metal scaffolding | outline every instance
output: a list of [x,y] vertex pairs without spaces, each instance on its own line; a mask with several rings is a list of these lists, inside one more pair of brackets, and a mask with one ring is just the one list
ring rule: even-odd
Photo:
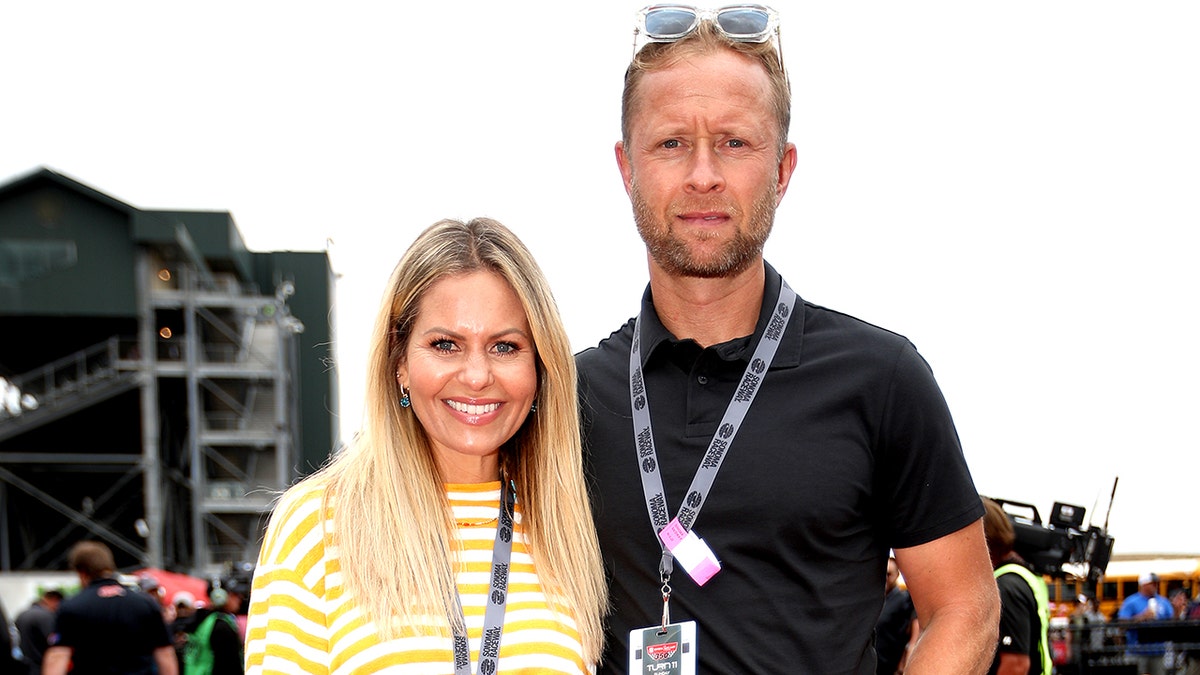
[[[305,326],[290,313],[291,281],[281,281],[271,296],[242,285],[232,274],[212,273],[197,254],[165,262],[159,251],[146,246],[139,254],[137,269],[138,315],[136,335],[118,335],[9,380],[0,407],[0,442],[52,424],[69,424],[71,415],[137,388],[139,418],[112,420],[113,425],[140,425],[141,453],[77,453],[59,449],[0,453],[0,507],[9,490],[20,490],[80,528],[151,567],[175,566],[197,574],[213,574],[232,562],[254,560],[265,518],[276,495],[290,483],[297,466],[298,408],[296,338]],[[24,478],[14,468],[33,465],[78,472],[101,466],[118,474],[99,495],[76,504],[50,487]],[[139,475],[144,515],[136,526],[142,542],[119,532],[97,515],[113,500],[128,499]],[[66,529],[15,561],[9,546],[9,509],[0,510],[0,570],[20,569],[69,535]],[[174,448],[162,425],[186,429],[184,447]],[[163,389],[184,391],[184,403],[163,397]]]

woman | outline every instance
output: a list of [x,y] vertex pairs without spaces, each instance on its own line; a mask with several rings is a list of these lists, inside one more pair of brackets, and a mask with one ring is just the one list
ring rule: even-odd
[[273,512],[256,571],[248,620],[247,665],[250,673],[575,673],[593,671],[601,652],[607,595],[581,467],[574,360],[548,285],[526,247],[500,223],[482,218],[468,222],[440,221],[421,234],[396,266],[377,317],[369,358],[365,430],[322,470],[290,489]]

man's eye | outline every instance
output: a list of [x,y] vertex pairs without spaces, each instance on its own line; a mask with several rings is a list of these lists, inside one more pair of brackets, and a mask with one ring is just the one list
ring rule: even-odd
[[680,147],[681,145],[679,141],[675,139],[671,139],[666,141],[662,143],[662,147],[666,149],[675,149]]
[[746,143],[742,140],[738,139],[732,139],[728,141],[728,146],[734,148],[741,148],[746,147]]

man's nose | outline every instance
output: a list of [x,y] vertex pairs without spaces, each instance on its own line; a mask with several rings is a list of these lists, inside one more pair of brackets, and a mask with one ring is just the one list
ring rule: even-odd
[[695,192],[704,193],[723,190],[724,180],[719,154],[712,148],[704,144],[698,144],[689,157],[689,170],[687,178],[687,190]]

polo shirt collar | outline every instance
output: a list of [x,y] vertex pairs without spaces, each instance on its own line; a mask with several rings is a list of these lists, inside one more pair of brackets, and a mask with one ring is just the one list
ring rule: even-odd
[[[663,345],[680,340],[670,333],[661,322],[654,307],[651,289],[647,284],[642,300],[639,324],[643,337],[642,366],[646,367],[651,355]],[[780,344],[771,368],[797,366],[800,360],[805,312],[803,299],[798,297],[784,338]],[[764,259],[765,276],[764,291],[758,319],[754,333],[756,337],[762,334],[770,318],[783,281],[782,276]],[[737,360],[748,361],[758,340],[748,340],[743,336],[711,347],[724,359],[731,361]]]

